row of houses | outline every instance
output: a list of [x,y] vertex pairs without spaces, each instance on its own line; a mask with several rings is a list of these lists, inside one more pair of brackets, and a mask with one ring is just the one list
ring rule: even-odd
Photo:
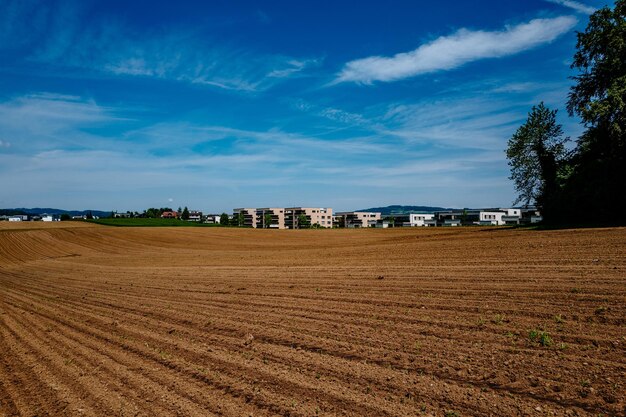
[[[502,208],[447,210],[430,213],[415,213],[383,215],[379,212],[354,211],[333,213],[333,208],[305,207],[290,207],[288,208],[235,208],[229,219],[229,224],[241,227],[278,229],[323,228],[356,228],[423,227],[450,227],[466,225],[513,225],[537,223],[543,219],[535,207],[517,208]],[[59,215],[44,214],[40,216],[26,215],[0,216],[0,220],[16,221],[44,221],[49,222],[62,220]],[[189,221],[218,224],[222,222],[221,215],[215,214],[203,215],[202,211],[189,211]],[[181,217],[177,211],[167,211],[162,213],[161,217],[175,219]],[[133,217],[131,212],[125,213],[113,213],[113,217]],[[83,219],[87,216],[72,216],[72,219]]]
[[36,221],[42,221],[47,222],[60,221],[60,215],[54,214],[55,215],[44,214],[42,215],[18,215],[0,216],[0,220],[6,220],[10,222]]
[[292,208],[235,208],[231,217],[232,223],[242,227],[281,229],[293,229],[313,227],[326,228],[365,228],[376,227],[380,228],[397,227],[451,227],[465,225],[511,225],[528,224],[540,222],[542,218],[538,210],[534,207],[522,208],[500,208],[478,209],[448,210],[431,213],[414,213],[390,215],[383,216],[380,212],[366,212],[358,211],[333,213],[332,208],[290,207]]
[[239,226],[255,228],[294,229],[313,227],[329,228],[333,228],[333,212],[331,208],[292,207],[288,208],[234,208],[232,217],[233,222]]
[[442,226],[447,227],[476,225],[489,226],[517,225],[524,224],[532,224],[540,222],[542,219],[540,212],[534,207],[528,207],[524,208],[498,208],[451,210],[437,211],[433,213],[413,213],[387,216],[377,223],[375,227],[431,227]]
[[[200,211],[189,211],[189,216],[187,220],[190,221],[202,222],[204,220],[203,213]],[[181,217],[181,213],[179,213],[176,211],[166,211],[161,214],[161,218],[176,219]]]

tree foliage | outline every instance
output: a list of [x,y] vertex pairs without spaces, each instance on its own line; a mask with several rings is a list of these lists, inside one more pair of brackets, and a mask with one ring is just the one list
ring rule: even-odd
[[264,216],[264,227],[266,228],[270,228],[272,223],[272,214],[270,213],[265,213]]
[[308,217],[303,213],[302,213],[298,215],[297,222],[297,228],[302,229],[308,228],[312,225]]
[[236,226],[241,227],[243,227],[245,223],[245,216],[243,212],[239,212],[236,217]]
[[182,212],[181,216],[182,220],[189,220],[190,214],[188,209],[187,206],[185,206]]
[[571,67],[579,70],[580,74],[572,78],[577,82],[571,88],[567,107],[570,115],[577,114],[587,126],[605,125],[608,131],[614,136],[623,140],[626,126],[625,120],[626,96],[626,0],[617,0],[614,11],[607,7],[597,11],[590,16],[589,24],[584,32],[578,33],[577,50]]
[[222,213],[220,217],[220,224],[223,226],[228,226],[229,222],[229,217],[227,213]]
[[527,205],[534,204],[540,207],[545,211],[550,210],[552,203],[559,193],[559,172],[562,168],[566,155],[564,144],[567,140],[563,135],[562,127],[556,121],[557,110],[550,110],[542,102],[531,110],[526,121],[509,140],[507,151],[508,164],[511,168],[511,174],[510,179],[514,181],[515,188],[518,193],[518,197],[514,204],[522,202]]
[[171,212],[172,208],[168,207],[156,208],[151,207],[144,211],[143,216],[143,217],[152,218],[160,218],[164,211],[165,212]]
[[[555,121],[556,111],[550,111],[542,105],[533,108],[527,121],[509,141],[507,153],[511,167],[511,177],[519,194],[518,201],[535,202],[543,209],[544,219],[550,222],[562,221],[574,223],[625,224],[626,218],[621,212],[626,204],[626,0],[617,0],[613,9],[606,7],[593,13],[584,32],[578,33],[577,51],[574,56],[572,67],[580,72],[572,78],[575,82],[570,90],[567,108],[570,116],[579,116],[586,129],[578,139],[575,149],[567,155],[564,150],[561,128]],[[558,218],[550,215],[559,211]]]
[[567,181],[563,204],[572,219],[580,219],[585,213],[594,212],[596,222],[609,223],[621,223],[625,221],[615,210],[626,205],[626,0],[617,0],[614,10],[606,7],[597,11],[591,16],[586,30],[578,35],[577,49],[572,66],[581,72],[573,78],[577,83],[571,87],[567,109],[571,115],[578,115],[587,128],[578,141],[578,145],[572,160],[572,174]]

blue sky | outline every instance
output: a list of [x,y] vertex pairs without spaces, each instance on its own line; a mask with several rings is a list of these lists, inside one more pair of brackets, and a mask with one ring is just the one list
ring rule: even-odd
[[567,117],[564,106],[573,73],[569,66],[575,50],[576,32],[584,30],[590,12],[608,3],[597,0],[543,0],[344,2],[250,2],[60,1],[0,0],[0,207],[50,206],[69,209],[140,210],[154,206],[187,206],[207,212],[230,211],[233,207],[292,206],[329,206],[341,211],[390,204],[436,205],[450,207],[509,206],[515,197],[505,156],[506,142],[539,100],[559,110],[558,117],[567,135],[575,139],[582,131],[577,119]]

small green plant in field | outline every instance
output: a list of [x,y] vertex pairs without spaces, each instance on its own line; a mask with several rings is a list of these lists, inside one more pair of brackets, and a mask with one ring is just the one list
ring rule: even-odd
[[493,323],[499,325],[503,323],[505,319],[505,316],[502,314],[497,314],[493,317],[492,322]]
[[570,347],[565,343],[560,343],[559,346],[559,350],[566,350]]
[[579,288],[575,287],[576,288],[573,288],[569,291],[572,293],[579,293],[583,291]]
[[477,324],[478,327],[483,327],[485,325],[486,321],[483,317],[482,317],[478,319]]
[[551,345],[552,344],[552,340],[548,333],[546,332],[541,332],[541,334],[539,336],[539,342],[542,346],[546,347]]
[[565,322],[565,320],[561,314],[558,314],[553,317],[553,318],[555,322],[561,324]]
[[595,309],[595,314],[598,315],[603,315],[608,309],[608,307],[604,306],[599,306],[599,307]]
[[547,347],[551,345],[552,344],[552,340],[548,332],[535,329],[534,329],[529,332],[529,337],[532,342],[534,342],[538,343],[542,346]]
[[591,384],[589,380],[581,380],[580,383],[581,386],[584,387],[589,387]]
[[460,417],[460,414],[457,412],[452,410],[448,410],[444,412],[445,417]]

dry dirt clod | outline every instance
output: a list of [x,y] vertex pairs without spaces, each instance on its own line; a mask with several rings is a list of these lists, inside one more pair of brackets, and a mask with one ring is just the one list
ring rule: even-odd
[[244,338],[244,343],[243,341],[244,346],[248,346],[251,345],[254,339],[254,337],[252,334],[248,333]]

